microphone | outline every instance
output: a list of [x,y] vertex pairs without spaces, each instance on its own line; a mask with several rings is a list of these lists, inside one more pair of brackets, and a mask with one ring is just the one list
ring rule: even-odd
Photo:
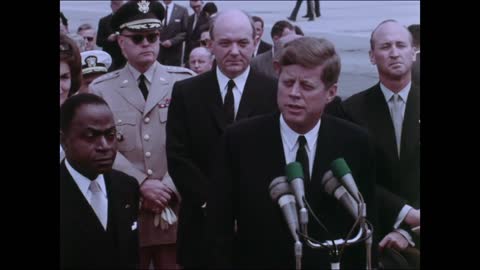
[[359,210],[357,202],[354,199],[334,176],[331,170],[328,170],[324,175],[322,179],[322,186],[326,193],[330,195],[335,197],[348,211],[355,219],[357,219]]
[[292,162],[286,165],[286,169],[287,181],[289,182],[290,186],[294,193],[299,210],[299,216],[302,232],[307,235],[308,213],[306,207],[305,209],[305,204],[303,200],[305,196],[304,184],[303,179],[304,178],[302,166],[299,162]]
[[285,176],[281,176],[276,178],[271,182],[269,186],[269,190],[270,196],[274,202],[278,202],[278,203],[282,210],[285,219],[292,235],[294,240],[294,250],[296,270],[301,270],[302,252],[303,247],[297,234],[298,226],[298,219],[296,210],[296,206],[295,197],[291,193],[290,187],[287,182]]
[[346,162],[343,158],[339,158],[335,160],[331,163],[331,165],[332,171],[334,175],[346,188],[350,194],[357,202],[357,203],[361,203],[362,201],[359,195],[359,191],[354,180],[352,174],[351,176],[351,171]]
[[295,242],[299,241],[299,238],[297,234],[298,226],[298,219],[296,209],[295,197],[291,193],[291,191],[285,176],[281,176],[276,178],[270,183],[269,188],[270,196],[274,202],[278,202],[282,210],[285,219]]

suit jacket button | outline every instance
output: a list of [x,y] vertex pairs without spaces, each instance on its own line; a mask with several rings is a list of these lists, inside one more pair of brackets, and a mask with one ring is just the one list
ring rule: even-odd
[[150,122],[150,118],[148,117],[147,116],[144,120],[145,123],[149,123]]
[[154,172],[150,169],[148,169],[147,172],[148,175],[152,175],[153,173]]
[[147,141],[151,138],[150,137],[147,133],[145,136],[144,134],[144,140]]

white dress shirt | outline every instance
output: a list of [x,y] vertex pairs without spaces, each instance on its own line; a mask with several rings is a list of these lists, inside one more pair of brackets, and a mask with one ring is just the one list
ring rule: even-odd
[[[235,86],[232,90],[234,98],[234,116],[236,117],[238,110],[240,102],[244,89],[248,75],[250,70],[250,66],[248,66],[246,70],[241,74],[233,79]],[[218,83],[223,103],[224,102],[228,87],[228,83],[230,78],[223,74],[217,66],[216,70],[217,76],[217,81]]]
[[306,151],[308,156],[309,162],[309,167],[310,179],[311,179],[317,144],[318,134],[321,122],[321,119],[311,130],[304,134],[300,134],[291,129],[285,121],[282,114],[280,116],[280,129],[284,152],[286,164],[288,164],[295,161],[298,148],[299,148],[298,137],[302,135],[305,136],[306,142]]
[[168,25],[168,24],[171,20],[172,13],[174,8],[174,4],[173,3],[169,3],[167,6],[164,2],[161,3],[166,11],[168,5],[168,10],[167,17],[168,21],[163,23],[165,23],[164,27],[165,26]]
[[[75,170],[69,163],[67,158],[65,158],[65,163],[66,167],[70,174],[82,193],[85,198],[90,205],[91,207],[91,201],[92,193],[89,189],[90,184],[92,181]],[[107,202],[107,210],[108,208],[108,199],[106,191],[106,187],[104,178],[103,174],[99,174],[95,180],[97,181],[100,187],[102,193],[105,197],[105,199]]]

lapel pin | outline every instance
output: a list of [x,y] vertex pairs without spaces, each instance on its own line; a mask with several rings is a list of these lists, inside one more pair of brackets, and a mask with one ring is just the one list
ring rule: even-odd
[[126,204],[125,207],[126,209],[130,208],[130,204]]

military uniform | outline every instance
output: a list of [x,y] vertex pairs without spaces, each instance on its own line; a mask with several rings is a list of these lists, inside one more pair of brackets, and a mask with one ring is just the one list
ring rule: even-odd
[[[165,128],[169,104],[173,85],[176,81],[188,78],[196,74],[192,71],[183,67],[164,66],[156,62],[155,66],[154,79],[151,84],[148,97],[145,101],[137,85],[137,81],[127,67],[102,76],[93,81],[90,87],[91,92],[104,98],[113,112],[117,129],[118,148],[119,154],[115,161],[114,168],[135,177],[140,185],[146,178],[160,179],[175,192],[177,198],[181,198],[167,171],[167,166],[165,146]],[[176,243],[177,225],[172,226],[163,232],[159,226],[154,226],[154,216],[153,212],[141,211],[139,220],[140,228],[140,246],[145,246]],[[175,214],[178,214],[179,204],[170,205]]]
[[[177,217],[181,198],[167,170],[167,162],[165,145],[167,116],[173,85],[177,81],[185,79],[196,74],[187,68],[164,66],[155,61],[144,74],[151,75],[148,95],[145,100],[139,85],[137,70],[128,62],[124,68],[104,75],[94,80],[90,85],[90,91],[104,98],[113,112],[117,130],[118,153],[113,167],[136,178],[140,185],[147,179],[159,179],[175,193],[168,206],[162,213],[163,218],[148,210],[141,210],[139,216],[140,256],[149,260],[159,256],[163,258],[167,255],[166,264],[175,263],[175,247],[177,232],[177,222],[170,226],[164,220],[164,215],[173,212]],[[161,4],[154,2],[141,1],[125,3],[112,17],[112,27],[119,35],[125,28],[132,32],[156,31],[160,29],[164,11]],[[146,251],[153,248],[153,253]],[[149,43],[160,42],[156,40]],[[163,253],[166,247],[168,250]]]

